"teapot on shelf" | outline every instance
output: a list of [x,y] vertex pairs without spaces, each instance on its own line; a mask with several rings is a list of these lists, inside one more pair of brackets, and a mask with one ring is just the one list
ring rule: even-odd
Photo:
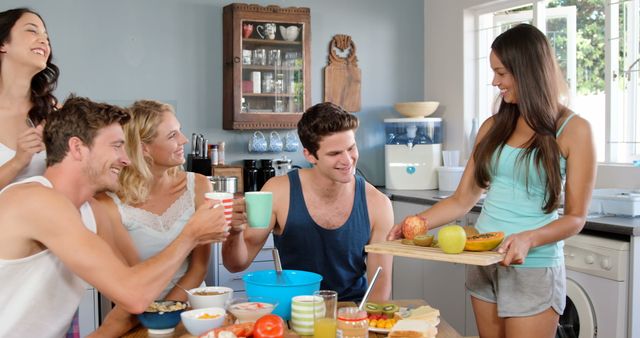
[[274,23],[266,23],[263,25],[259,25],[255,28],[259,36],[263,39],[265,39],[274,40],[276,36],[276,24]]
[[284,40],[291,41],[295,41],[299,35],[300,29],[298,26],[294,25],[287,27],[280,25],[279,27],[281,36],[282,36]]

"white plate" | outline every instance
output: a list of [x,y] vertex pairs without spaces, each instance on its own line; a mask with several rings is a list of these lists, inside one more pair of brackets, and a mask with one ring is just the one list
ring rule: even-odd
[[378,328],[372,327],[368,327],[369,331],[377,333],[382,333],[387,334],[392,330],[390,329]]

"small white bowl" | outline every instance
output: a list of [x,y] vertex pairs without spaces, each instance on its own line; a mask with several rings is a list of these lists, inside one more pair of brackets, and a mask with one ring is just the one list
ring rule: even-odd
[[254,297],[240,297],[231,299],[227,301],[225,308],[237,319],[239,323],[254,321],[263,316],[272,312],[277,306],[278,302],[275,298],[259,296]]
[[439,102],[435,101],[421,101],[417,102],[406,102],[396,103],[394,107],[398,112],[404,116],[409,117],[424,117],[433,114],[439,105]]
[[[226,312],[224,308],[216,307],[209,307],[211,308],[196,309],[182,312],[180,316],[185,327],[191,335],[198,336],[208,331],[219,327],[224,323]],[[214,318],[199,318],[206,315],[216,317]]]
[[[215,307],[224,308],[225,304],[227,300],[232,298],[233,294],[233,289],[227,287],[219,286],[210,286],[206,287],[196,288],[189,290],[188,299],[190,304],[193,309],[199,309]],[[212,293],[208,295],[200,295],[197,293]]]

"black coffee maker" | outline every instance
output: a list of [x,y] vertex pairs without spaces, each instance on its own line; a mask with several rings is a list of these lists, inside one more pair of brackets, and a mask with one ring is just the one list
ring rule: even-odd
[[271,159],[263,159],[259,162],[261,162],[261,167],[259,171],[258,178],[258,190],[261,190],[263,185],[271,178],[277,175]]

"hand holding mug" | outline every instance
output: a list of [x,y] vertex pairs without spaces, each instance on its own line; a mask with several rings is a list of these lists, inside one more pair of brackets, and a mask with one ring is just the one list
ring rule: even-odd
[[217,192],[209,192],[205,194],[205,199],[212,200],[216,203],[222,204],[224,211],[225,219],[228,226],[231,222],[233,209],[233,194],[229,193]]
[[212,200],[206,200],[203,204],[198,207],[195,213],[191,217],[185,226],[183,232],[190,234],[187,236],[194,238],[198,245],[207,244],[214,242],[220,242],[226,240],[227,236],[229,235],[228,228],[223,209],[222,204],[216,202]]
[[272,212],[272,192],[258,191],[260,192],[245,192],[245,200],[247,212],[247,216],[249,227],[254,228],[268,228],[271,222]]
[[233,201],[233,212],[231,222],[230,234],[234,234],[243,232],[246,228],[248,221],[246,211],[246,206],[244,198],[238,198]]

